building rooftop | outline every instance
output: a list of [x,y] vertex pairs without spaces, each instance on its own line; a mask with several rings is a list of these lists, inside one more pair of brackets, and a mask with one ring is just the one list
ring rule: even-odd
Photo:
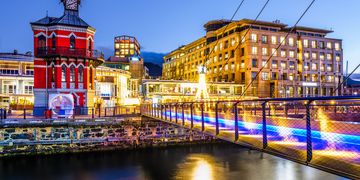
[[37,21],[31,23],[31,25],[54,26],[52,25],[63,25],[67,26],[80,27],[90,28],[94,29],[92,27],[79,17],[78,12],[72,11],[65,11],[63,16],[59,17],[60,18],[52,17],[45,17]]
[[31,53],[32,52],[29,52],[25,54],[19,54],[15,51],[12,53],[0,53],[0,61],[20,61],[29,62],[33,62],[34,58]]
[[[301,26],[297,26],[293,29],[296,31],[302,31],[313,32],[326,34],[334,32],[331,30],[322,29],[309,27]],[[294,27],[289,27],[287,28],[286,29],[286,30],[290,30]]]
[[273,22],[263,21],[257,20],[257,21],[249,19],[243,19],[237,22],[241,23],[239,24],[244,24],[259,25],[269,26],[276,27],[284,28],[289,25],[282,23],[278,20],[277,20]]

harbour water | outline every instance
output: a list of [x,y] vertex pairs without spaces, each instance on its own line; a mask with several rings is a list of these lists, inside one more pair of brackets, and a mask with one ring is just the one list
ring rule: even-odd
[[267,154],[252,150],[247,149],[233,144],[209,144],[205,145],[195,145],[160,148],[150,148],[134,150],[129,150],[98,152],[72,154],[12,157],[0,159],[0,179],[9,180],[43,179],[60,180],[76,179],[77,180],[91,180],[104,179],[115,180],[128,179],[132,180],[143,179],[155,180],[164,179],[173,179],[196,180],[204,179],[208,180],[235,179],[252,179],[250,180],[263,179],[271,180],[284,179],[288,180],[295,179],[322,179],[333,180],[342,178],[322,171]]

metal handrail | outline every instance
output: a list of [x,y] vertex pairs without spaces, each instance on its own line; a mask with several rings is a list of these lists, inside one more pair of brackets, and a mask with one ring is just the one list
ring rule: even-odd
[[[208,100],[200,101],[194,101],[180,102],[183,103],[187,104],[194,103],[204,103],[202,102],[209,103],[215,103],[220,102],[218,103],[223,103],[250,102],[264,102],[285,101],[312,101],[337,100],[354,100],[359,99],[360,101],[360,95],[355,95],[357,96],[334,96],[314,97],[309,97],[289,98],[266,98],[252,99],[232,100],[218,100],[214,101],[212,100],[206,101]],[[164,103],[162,104],[166,104],[168,103]],[[174,103],[176,102],[171,102]]]
[[[193,129],[224,140],[276,155],[339,175],[355,179],[359,179],[360,177],[358,173],[349,167],[354,163],[351,155],[343,159],[324,154],[319,156],[319,150],[326,152],[330,150],[335,151],[340,151],[346,146],[346,153],[352,153],[354,157],[358,152],[353,148],[358,148],[358,139],[359,133],[358,124],[359,111],[355,110],[351,113],[356,116],[350,116],[349,112],[339,113],[337,107],[350,106],[354,106],[359,107],[360,95],[357,96],[337,96],[315,97],[281,98],[244,99],[223,101],[212,101],[174,102],[155,104],[164,107],[171,105],[181,105],[181,113],[176,110],[175,117],[176,119],[181,116],[182,123],[171,121],[172,115],[172,110],[164,109],[161,110],[161,116],[155,116],[150,114],[148,110],[149,104],[142,104],[145,110],[142,115],[181,126],[189,129]],[[297,117],[296,120],[288,117],[288,102],[302,105],[301,117]],[[221,110],[233,108],[229,113],[231,116],[227,117],[224,115],[220,117]],[[337,117],[337,120],[326,118],[320,121],[317,112],[322,116],[327,114],[331,117]],[[209,109],[208,114],[204,113],[204,109],[203,105],[207,103],[213,103]],[[296,146],[289,144],[275,144],[274,141],[287,142],[299,142]],[[351,118],[355,117],[355,121],[348,122],[341,119],[345,116]],[[324,157],[323,161],[333,161],[332,164],[325,165],[319,159]],[[294,115],[298,115],[298,107],[293,106],[293,111]],[[220,103],[228,103],[228,106],[219,108]],[[248,108],[244,105],[251,102],[255,103]],[[344,141],[336,145],[336,149],[332,143],[338,143],[338,141]],[[257,120],[252,120],[250,116],[256,116]],[[274,127],[279,128],[274,135]],[[187,105],[187,112],[184,111],[184,105]],[[256,128],[252,127],[254,123],[257,124]],[[246,114],[246,111],[251,111],[251,114]],[[321,138],[321,148],[318,144]],[[276,106],[277,102],[284,103]],[[276,110],[281,110],[280,115]],[[186,126],[184,116],[187,116],[186,121]],[[226,129],[226,126],[231,126],[231,128]],[[260,115],[255,111],[261,111]],[[209,118],[205,124],[205,118]],[[219,127],[225,127],[224,131]],[[249,127],[245,126],[247,122]],[[248,134],[253,136],[254,137],[247,136]],[[280,107],[284,109],[277,109]],[[333,107],[329,109],[326,107]]]

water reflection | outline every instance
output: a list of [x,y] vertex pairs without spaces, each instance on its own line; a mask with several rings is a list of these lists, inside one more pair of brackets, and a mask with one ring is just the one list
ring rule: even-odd
[[121,151],[73,154],[50,156],[34,156],[28,157],[6,158],[0,159],[0,180],[22,179],[26,179],[77,180],[107,180],[136,179],[157,180],[168,179],[201,180],[244,179],[250,179],[254,180],[259,179],[275,180],[280,179],[325,179],[327,180],[338,179],[338,177],[327,173],[297,164],[293,162],[255,151],[251,151],[232,144],[219,144],[217,145],[205,145],[174,147]]
[[205,179],[212,180],[212,170],[210,164],[208,163],[204,160],[199,160],[201,161],[198,161],[195,167],[193,174],[193,180],[200,180]]
[[215,179],[213,176],[213,166],[215,163],[212,156],[208,155],[200,154],[191,154],[180,164],[178,166],[178,171],[176,177],[180,179],[181,178],[192,180],[211,180]]

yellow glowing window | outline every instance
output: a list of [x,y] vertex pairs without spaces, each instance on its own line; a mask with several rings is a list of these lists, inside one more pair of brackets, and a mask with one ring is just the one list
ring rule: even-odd
[[272,68],[277,68],[278,66],[277,62],[278,61],[274,60],[272,62]]
[[232,38],[231,43],[232,46],[234,46],[236,42],[235,38]]
[[328,49],[332,49],[332,43],[331,42],[327,42],[326,45],[326,46]]
[[305,58],[308,59],[309,59],[310,55],[309,52],[305,52],[304,55]]
[[304,39],[303,42],[304,47],[307,48],[309,47],[309,41],[306,39]]
[[251,34],[251,40],[252,42],[256,42],[257,40],[257,35],[255,34]]
[[280,38],[281,45],[285,45],[286,43],[285,38],[286,37],[282,36]]
[[289,38],[289,44],[290,46],[294,46],[294,38]]
[[286,50],[281,50],[281,57],[286,57]]
[[336,61],[340,61],[341,59],[340,55],[336,55]]
[[282,61],[281,63],[281,67],[282,69],[286,69],[286,62]]
[[321,71],[325,71],[325,64],[322,64],[320,68]]
[[304,64],[304,69],[307,70],[309,70],[309,64],[307,63]]
[[257,52],[257,47],[252,47],[252,54],[255,55],[259,52]]
[[269,73],[265,72],[263,72],[261,76],[262,76],[262,80],[269,80]]
[[335,50],[339,51],[340,49],[340,44],[339,43],[335,43]]
[[262,48],[262,55],[268,55],[268,49],[266,48]]
[[328,64],[327,67],[327,71],[331,72],[332,70],[332,65]]
[[272,52],[273,56],[277,56],[277,51],[274,47],[272,50]]
[[332,60],[332,54],[328,53],[327,56],[327,60]]
[[292,58],[296,57],[295,56],[295,52],[293,51],[289,51],[289,56]]
[[317,64],[316,63],[312,63],[312,70],[316,71],[317,69]]
[[317,82],[317,76],[313,74],[311,78],[313,79],[311,80],[315,82],[316,80]]
[[312,58],[313,60],[317,59],[317,53],[312,53]]
[[334,77],[332,76],[327,76],[327,81],[329,82],[333,82]]
[[272,44],[276,44],[277,42],[277,37],[275,36],[271,36],[271,42]]
[[317,42],[316,41],[312,41],[311,44],[312,48],[317,48]]
[[292,80],[290,81],[294,80],[294,75],[292,74],[289,75],[289,80]]
[[264,60],[262,62],[262,67],[266,67],[265,68],[267,67],[267,63],[266,62],[268,61]]

